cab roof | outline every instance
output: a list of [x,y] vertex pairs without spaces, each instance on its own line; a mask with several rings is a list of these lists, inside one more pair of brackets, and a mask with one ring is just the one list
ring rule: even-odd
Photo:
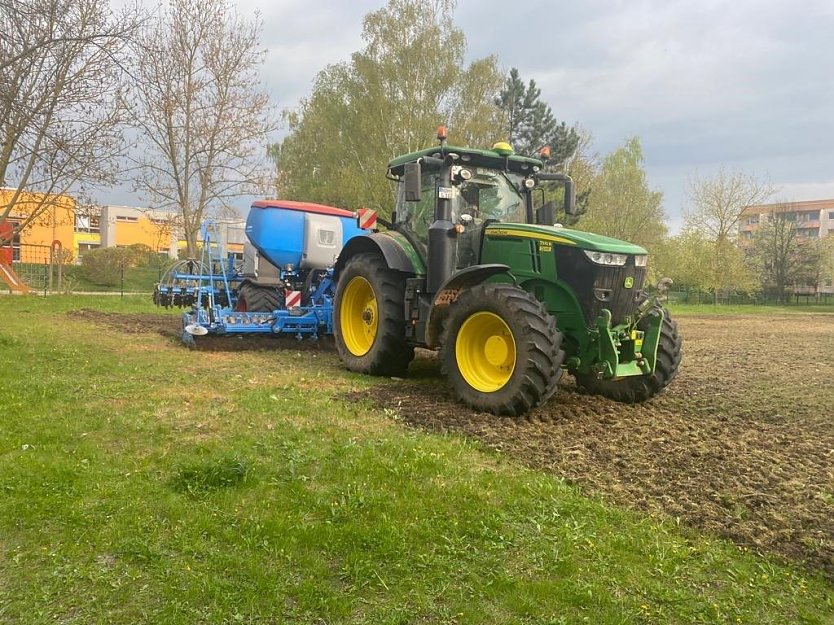
[[396,157],[388,163],[389,172],[397,177],[403,174],[404,165],[426,156],[441,157],[451,153],[458,154],[460,158],[457,164],[462,165],[469,165],[491,169],[507,170],[526,175],[532,174],[535,168],[540,169],[544,166],[541,160],[534,158],[516,155],[505,156],[495,151],[446,145],[442,146],[439,145]]

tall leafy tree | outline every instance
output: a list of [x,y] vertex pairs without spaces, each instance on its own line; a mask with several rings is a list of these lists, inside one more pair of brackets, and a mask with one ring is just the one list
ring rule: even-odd
[[24,202],[26,217],[16,222],[15,229],[22,229],[52,207],[63,193],[83,194],[86,187],[113,184],[117,178],[116,163],[123,147],[121,126],[123,122],[120,93],[125,49],[136,28],[138,18],[134,10],[115,14],[106,0],[0,0],[0,178],[0,187],[10,187],[0,204],[0,223]]
[[736,243],[738,225],[745,208],[764,202],[773,192],[772,186],[767,182],[739,171],[729,170],[722,166],[714,176],[703,178],[695,176],[689,183],[690,209],[684,213],[684,230],[695,233],[711,244],[712,261],[710,273],[706,278],[708,288],[716,294],[723,291],[738,290],[748,291],[756,288],[755,278],[743,261],[743,254]]
[[259,71],[265,57],[260,45],[261,21],[245,19],[235,14],[228,0],[171,0],[169,6],[142,33],[135,48],[136,68],[129,101],[132,120],[138,130],[141,149],[135,163],[137,170],[136,185],[159,206],[175,209],[180,215],[189,255],[194,257],[201,223],[208,212],[228,210],[230,201],[251,191],[256,184],[262,184],[263,148],[271,131],[276,127],[267,95],[260,84]]
[[448,20],[455,7],[455,0],[389,0],[386,6],[365,16],[363,23],[364,48],[353,54],[350,61],[328,66],[317,75],[312,94],[287,116],[290,132],[281,147],[280,194],[352,208],[369,206],[388,216],[392,206],[391,189],[384,176],[386,162],[399,154],[421,149],[435,143],[435,131],[440,122],[448,124],[450,144],[488,145],[500,133],[499,113],[492,103],[502,78],[494,58],[489,57],[464,65],[465,35]]
[[722,166],[713,177],[694,177],[689,184],[689,196],[691,207],[685,214],[685,222],[687,226],[701,232],[711,240],[718,242],[735,240],[739,221],[745,208],[762,203],[773,194],[774,189],[768,182],[742,172],[730,170]]
[[650,189],[643,166],[643,155],[640,140],[633,136],[623,146],[604,158],[600,169],[591,182],[587,210],[581,221],[582,228],[637,243],[651,250],[665,238],[667,231],[662,203],[662,192]]
[[534,155],[542,146],[549,145],[552,152],[551,163],[557,165],[564,163],[576,150],[581,140],[576,128],[567,126],[565,122],[557,122],[550,106],[541,100],[541,91],[532,78],[526,85],[516,68],[512,68],[506,78],[503,87],[493,103],[501,110],[507,139],[519,154]]
[[785,300],[788,286],[797,281],[816,280],[816,265],[820,264],[816,257],[817,248],[812,244],[801,242],[797,235],[796,225],[784,210],[774,210],[769,213],[756,231],[753,240],[751,259],[760,276],[762,289],[768,295],[772,296],[780,303]]

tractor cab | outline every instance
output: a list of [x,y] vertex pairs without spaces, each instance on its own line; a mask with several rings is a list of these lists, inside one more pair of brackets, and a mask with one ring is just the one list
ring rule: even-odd
[[420,200],[406,201],[406,181],[398,185],[396,209],[394,213],[396,229],[411,237],[424,257],[427,253],[429,229],[433,222],[439,193],[447,195],[450,222],[456,225],[458,240],[455,268],[462,269],[478,263],[480,243],[483,237],[484,226],[489,223],[503,222],[524,223],[526,219],[526,200],[521,190],[524,178],[516,172],[490,169],[469,165],[452,165],[450,172],[451,184],[444,184],[440,169],[421,168],[420,179]]
[[573,183],[567,175],[542,172],[544,162],[539,159],[515,155],[507,143],[497,143],[491,151],[445,145],[445,130],[442,126],[437,134],[441,145],[398,157],[390,162],[388,168],[389,179],[397,180],[397,199],[392,221],[394,228],[407,238],[428,268],[429,291],[436,291],[456,272],[479,264],[485,228],[491,224],[502,223],[530,224],[541,223],[552,226],[555,221],[555,211],[552,203],[543,203],[538,211],[534,211],[534,191],[541,188],[542,181],[557,180],[565,184],[565,212],[573,213]]

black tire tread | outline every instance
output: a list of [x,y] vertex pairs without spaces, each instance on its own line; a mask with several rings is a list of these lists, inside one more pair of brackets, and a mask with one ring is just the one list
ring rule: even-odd
[[[379,376],[399,376],[404,374],[414,357],[414,347],[405,340],[405,277],[400,272],[390,269],[383,258],[376,254],[358,254],[348,261],[340,276],[334,306],[334,322],[337,351],[347,368],[356,372]],[[370,352],[360,357],[354,356],[347,348],[341,338],[339,309],[341,302],[342,288],[354,276],[362,276],[370,283],[377,296],[379,317],[378,324],[378,333]]]
[[[541,405],[555,393],[562,374],[562,364],[565,355],[561,347],[562,334],[557,329],[555,320],[546,310],[543,305],[528,292],[509,284],[491,284],[475,286],[461,294],[444,324],[441,359],[442,369],[461,400],[472,408],[500,415],[519,416]],[[510,326],[514,320],[521,333],[514,335],[519,355],[526,355],[525,363],[516,363],[517,370],[504,389],[491,393],[484,393],[472,388],[459,374],[455,353],[455,340],[459,326],[467,317],[480,310],[490,310],[499,314]]]
[[[240,287],[238,291],[238,309],[248,312],[272,312],[276,310],[284,308],[283,296],[277,288],[273,287],[260,286],[249,282],[244,282]],[[241,301],[245,303],[245,308],[241,308]]]
[[577,385],[583,390],[591,394],[600,395],[621,403],[632,404],[645,402],[664,390],[677,374],[682,358],[682,339],[678,331],[677,322],[671,318],[667,310],[656,305],[648,315],[664,314],[657,353],[655,371],[650,375],[629,377],[618,380],[598,380],[590,375],[575,374]]

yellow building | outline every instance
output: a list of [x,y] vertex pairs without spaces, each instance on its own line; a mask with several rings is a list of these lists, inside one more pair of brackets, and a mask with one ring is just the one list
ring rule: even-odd
[[[43,194],[25,193],[16,202],[8,221],[15,225],[19,224],[46,202],[46,206],[34,220],[15,235],[13,242],[13,260],[17,262],[42,264],[50,262],[50,246],[57,240],[65,253],[64,262],[79,262],[85,253],[100,247],[126,247],[138,244],[144,245],[159,254],[174,258],[183,253],[186,246],[176,212],[143,208],[110,205],[87,207],[78,206],[73,198],[66,196],[47,197]],[[245,221],[232,219],[217,220],[220,241],[229,252],[243,254]],[[0,188],[0,211],[12,200],[15,189]]]
[[156,252],[173,258],[177,258],[177,244],[179,231],[177,213],[167,211],[108,205],[101,207],[99,221],[100,245],[104,247],[124,247],[137,244],[145,245]]
[[[49,248],[55,241],[59,241],[63,249],[69,250],[75,258],[76,248],[74,237],[76,202],[70,196],[23,192],[15,203],[7,220],[14,226],[24,223],[35,211],[39,214],[15,236],[12,244],[14,261],[30,263],[43,263],[48,261]],[[13,198],[16,190],[9,188],[0,188],[0,214],[4,211]]]

